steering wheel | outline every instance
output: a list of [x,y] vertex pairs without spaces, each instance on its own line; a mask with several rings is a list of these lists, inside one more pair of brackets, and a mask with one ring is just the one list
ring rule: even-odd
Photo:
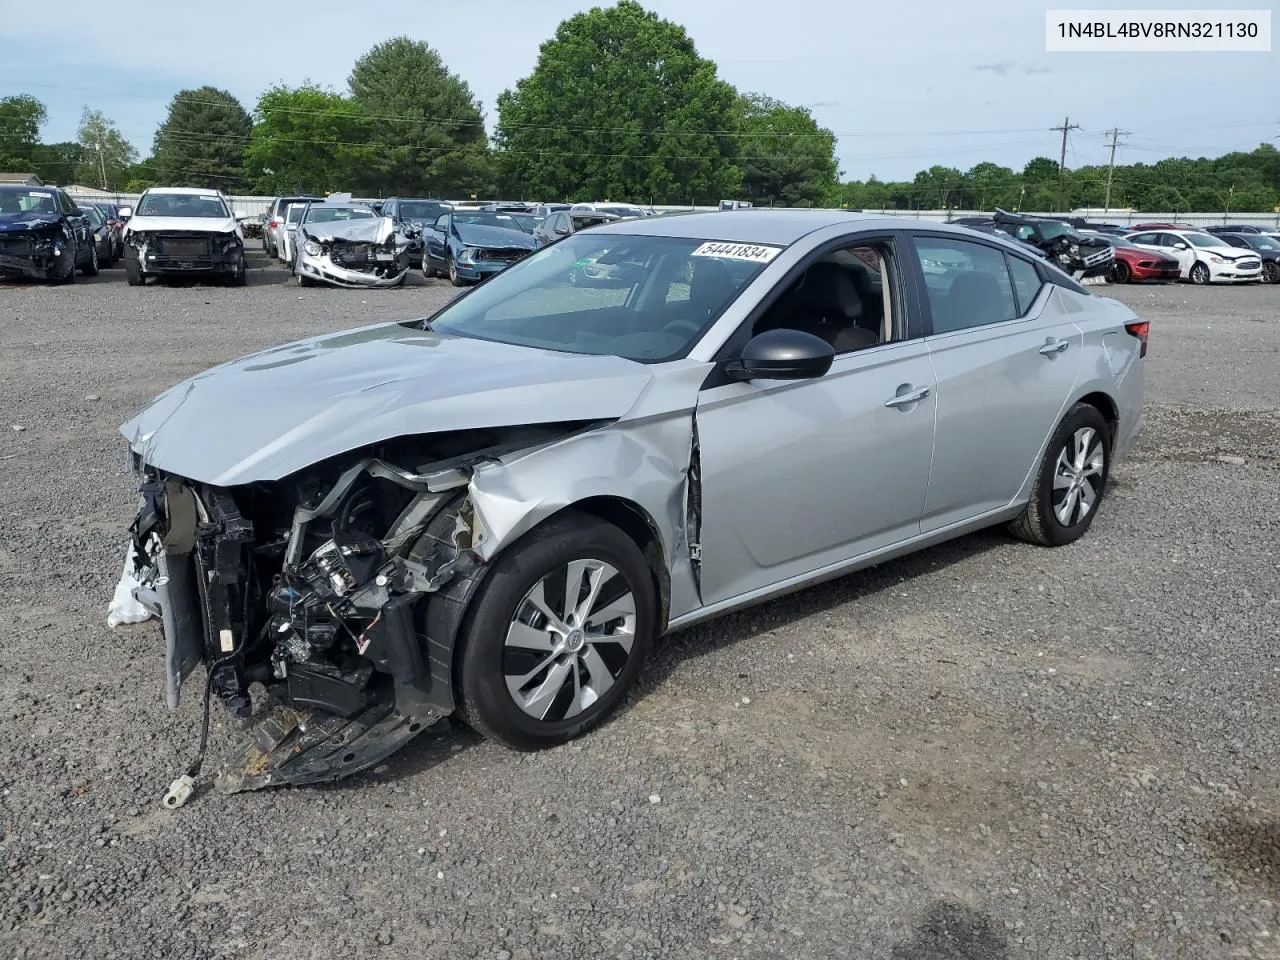
[[667,332],[686,335],[690,337],[697,335],[701,329],[701,324],[690,320],[677,320],[667,323],[662,329],[663,332]]

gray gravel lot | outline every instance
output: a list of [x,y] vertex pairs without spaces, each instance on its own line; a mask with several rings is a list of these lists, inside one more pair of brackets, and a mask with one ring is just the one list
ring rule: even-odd
[[[198,733],[198,697],[173,716],[163,709],[159,628],[152,623],[110,631],[104,623],[136,497],[115,427],[162,388],[219,361],[304,335],[429,312],[455,293],[443,280],[387,291],[299,290],[281,268],[260,268],[245,289],[127,287],[118,268],[69,288],[0,284],[0,604],[9,622],[0,651],[0,956],[124,958],[886,958],[903,959],[1280,957],[1280,729],[1276,693],[1280,605],[1280,288],[1109,287],[1152,322],[1146,431],[1085,540],[1057,551],[1031,547],[990,531],[694,629],[661,644],[628,708],[595,735],[535,756],[511,753],[458,728],[420,738],[378,770],[336,785],[231,796],[206,793],[178,813],[160,809],[160,794],[191,758]],[[230,730],[216,710],[213,743],[223,745]]]

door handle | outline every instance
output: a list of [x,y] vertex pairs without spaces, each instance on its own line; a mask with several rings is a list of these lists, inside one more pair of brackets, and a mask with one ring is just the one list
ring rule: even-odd
[[891,408],[900,407],[915,403],[929,396],[930,392],[930,388],[924,387],[912,390],[909,385],[903,385],[907,387],[907,392],[901,393],[885,402],[885,406]]
[[1039,348],[1039,353],[1046,356],[1062,353],[1069,347],[1069,341],[1062,339],[1051,339]]

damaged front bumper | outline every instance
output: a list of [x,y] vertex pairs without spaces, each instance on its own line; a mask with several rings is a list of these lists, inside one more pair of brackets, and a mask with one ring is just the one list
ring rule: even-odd
[[8,234],[0,238],[0,278],[12,279],[21,278],[40,280],[62,279],[74,271],[73,253],[62,234],[45,237],[25,237]]
[[299,253],[298,270],[301,275],[313,281],[343,287],[373,288],[398,286],[402,284],[410,268],[410,257],[407,250],[401,253],[385,255],[385,259],[373,261],[368,269],[356,269],[336,263],[329,252],[313,255],[303,252]]
[[125,246],[125,258],[136,262],[141,273],[150,276],[169,276],[214,275],[236,277],[245,271],[244,244],[233,234],[200,234],[188,232],[175,233],[131,234]]

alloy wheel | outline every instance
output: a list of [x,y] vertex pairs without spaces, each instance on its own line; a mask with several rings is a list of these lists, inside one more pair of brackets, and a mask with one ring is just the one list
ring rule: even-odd
[[510,620],[504,645],[503,668],[507,688],[514,702],[526,714],[539,721],[557,721],[576,717],[606,695],[624,669],[633,651],[637,619],[636,600],[625,577],[613,566],[599,559],[578,559],[545,575],[525,594]]
[[1196,284],[1202,285],[1210,282],[1210,273],[1208,268],[1202,263],[1197,263],[1191,268],[1190,275],[1190,279]]
[[1059,453],[1054,470],[1052,501],[1054,514],[1062,526],[1069,527],[1079,523],[1092,511],[1102,491],[1106,454],[1101,436],[1092,427],[1083,427],[1075,431]]

